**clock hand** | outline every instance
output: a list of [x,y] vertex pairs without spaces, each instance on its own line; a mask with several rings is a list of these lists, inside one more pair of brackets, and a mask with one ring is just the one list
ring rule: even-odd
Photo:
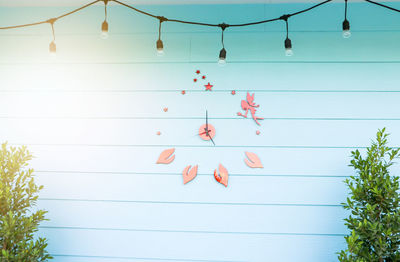
[[205,129],[207,132],[208,128],[208,112],[206,109],[206,129]]
[[215,147],[215,144],[212,138],[211,137],[210,135],[209,137]]
[[206,125],[205,132],[208,137],[209,137],[215,147],[215,143],[209,133],[210,130],[208,128],[208,112],[206,109]]

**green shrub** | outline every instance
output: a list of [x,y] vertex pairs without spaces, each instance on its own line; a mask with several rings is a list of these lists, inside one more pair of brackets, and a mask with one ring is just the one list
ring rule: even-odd
[[32,155],[27,151],[26,147],[17,148],[11,147],[10,150],[4,142],[0,149],[0,251],[0,262],[24,262],[45,261],[52,258],[45,250],[47,246],[46,239],[42,238],[35,238],[35,232],[37,232],[39,223],[44,220],[46,211],[40,210],[33,210],[38,198],[38,192],[43,188],[36,185],[33,176],[33,169],[27,169],[28,161],[32,159]]
[[347,244],[347,250],[339,252],[339,261],[376,262],[396,262],[400,261],[400,253],[399,249],[400,241],[400,220],[399,197],[399,177],[395,176],[390,176],[389,169],[394,163],[395,158],[398,158],[400,149],[391,148],[387,146],[387,135],[383,129],[378,131],[376,141],[373,141],[371,147],[367,148],[367,156],[363,158],[358,150],[352,152],[351,166],[357,171],[357,175],[351,176],[350,179],[346,179],[345,182],[350,190],[350,197],[347,198],[347,203],[343,203],[344,208],[351,211],[351,215],[345,219],[347,225],[351,232],[351,235],[345,237]]

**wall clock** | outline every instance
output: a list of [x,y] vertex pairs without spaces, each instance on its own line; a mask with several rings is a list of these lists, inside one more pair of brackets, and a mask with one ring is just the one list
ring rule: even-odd
[[[215,147],[217,142],[216,135],[216,127],[211,123],[209,123],[208,110],[206,110],[204,119],[202,123],[199,123],[198,135],[199,139],[205,143],[211,143]],[[257,125],[261,125],[258,120],[262,120],[263,118],[256,116],[256,109],[260,106],[254,103],[254,92],[251,96],[248,92],[245,100],[241,100],[241,109],[245,111],[245,114],[237,113],[237,115],[246,118],[249,111],[254,121]],[[214,180],[226,187],[228,186],[229,174],[227,168],[220,163],[213,173]],[[254,152],[245,152],[245,156],[244,163],[250,168],[263,168],[260,158]],[[198,170],[198,165],[193,166],[189,165],[182,170],[183,184],[185,185],[196,178]],[[171,148],[163,151],[160,155],[156,163],[157,164],[169,164],[173,162],[175,158],[175,148]],[[206,85],[206,91],[211,91],[210,83],[208,83],[209,89]],[[196,74],[200,74],[200,70],[196,70]],[[231,95],[237,94],[232,90]],[[195,78],[193,82],[197,82],[197,78]],[[260,135],[259,130],[255,134]],[[204,81],[205,76],[201,77]],[[167,110],[163,111],[167,113]]]

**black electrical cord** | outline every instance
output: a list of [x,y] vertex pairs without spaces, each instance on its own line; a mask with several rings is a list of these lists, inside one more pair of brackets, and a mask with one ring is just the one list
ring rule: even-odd
[[106,0],[104,2],[105,16],[105,21],[107,21],[107,15],[108,15],[107,11],[107,7],[108,1]]
[[65,17],[73,14],[90,6],[96,4],[96,3],[101,1],[102,0],[97,0],[83,6],[76,9],[72,11],[59,16],[54,18],[42,21],[26,24],[12,26],[0,27],[0,30],[14,29],[19,28],[28,27],[42,24],[49,23],[50,20],[54,20],[55,23],[55,21]]
[[400,12],[400,10],[386,5],[376,2],[369,0],[365,0],[366,2],[376,5],[380,6],[393,11]]
[[[186,24],[205,26],[214,27],[220,27],[222,24],[214,24],[199,22],[188,21],[176,19],[169,19],[165,17],[155,15],[144,11],[122,2],[118,0],[96,0],[72,11],[59,16],[54,18],[57,20],[73,14],[77,12],[95,4],[101,1],[107,2],[112,1],[120,5],[124,6],[144,15],[154,18],[158,19],[162,18],[162,22],[166,21],[179,23]],[[282,16],[276,18],[258,21],[246,23],[238,24],[230,24],[226,26],[233,27],[241,27],[254,25],[272,22],[282,20]],[[287,18],[301,14],[309,11],[320,6],[328,3],[333,0],[326,0],[308,8],[289,14],[285,15]],[[0,27],[0,30],[13,29],[38,25],[48,23],[48,20],[45,20],[32,23],[12,26]],[[377,2],[369,0],[364,0],[367,2],[376,5],[380,6],[393,11],[400,12],[400,10]],[[347,10],[345,15],[347,17]],[[347,0],[346,5],[347,7]]]
[[286,24],[286,38],[289,38],[289,29],[288,20],[286,19],[284,20]]
[[56,39],[54,26],[54,22],[50,22],[52,31],[53,41],[54,43]]

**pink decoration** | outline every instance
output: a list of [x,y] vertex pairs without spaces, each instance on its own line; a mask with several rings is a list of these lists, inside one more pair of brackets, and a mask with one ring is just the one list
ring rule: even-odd
[[180,92],[182,93],[180,94],[185,95],[186,93],[186,91],[184,90]]
[[155,134],[160,135],[161,135],[161,132],[159,131]]
[[166,107],[164,108],[163,109],[164,112],[168,112],[168,108]]
[[258,129],[256,132],[257,135],[260,135],[260,131]]
[[221,164],[219,164],[219,175],[217,169],[214,170],[214,177],[216,180],[218,182],[222,184],[226,187],[228,186],[228,179],[229,175],[227,169]]
[[190,171],[191,165],[188,165],[188,166],[184,168],[183,173],[183,181],[185,185],[187,183],[194,179],[197,175],[198,165],[194,166]]
[[213,84],[212,86],[209,81],[207,85],[205,85],[206,89],[204,90],[208,91],[212,91]]
[[232,93],[230,94],[235,95],[236,93],[236,91],[234,90],[230,92]]
[[174,153],[175,149],[176,148],[172,148],[170,149],[164,150],[160,155],[156,163],[159,164],[170,164],[175,159],[175,155],[171,155]]
[[[208,129],[206,133],[206,123],[199,128],[199,134],[200,138],[207,141],[215,137],[216,133],[216,131],[213,125],[209,124],[208,125]],[[208,131],[208,136],[207,134]]]
[[251,168],[263,168],[263,166],[260,159],[259,158],[255,153],[249,152],[245,152],[246,155],[248,159],[245,158],[244,160],[247,165]]
[[248,111],[250,111],[252,116],[252,117],[257,124],[259,125],[261,124],[257,121],[260,120],[264,119],[263,118],[257,117],[255,116],[256,110],[259,106],[254,103],[254,95],[256,94],[250,95],[247,91],[247,95],[246,100],[248,101],[243,100],[241,101],[241,105],[242,109],[246,111],[244,115],[240,112],[237,113],[238,116],[241,116],[247,118]]

